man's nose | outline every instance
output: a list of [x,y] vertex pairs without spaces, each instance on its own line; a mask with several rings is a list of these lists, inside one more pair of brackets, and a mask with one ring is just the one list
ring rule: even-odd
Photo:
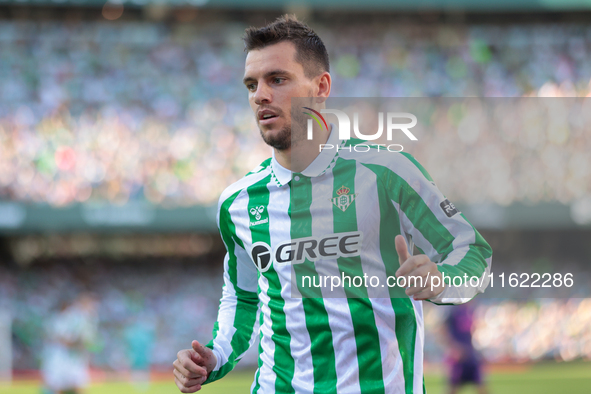
[[259,105],[265,103],[270,103],[272,100],[272,93],[270,87],[269,87],[265,84],[258,84],[257,89],[254,94],[254,100],[257,105]]

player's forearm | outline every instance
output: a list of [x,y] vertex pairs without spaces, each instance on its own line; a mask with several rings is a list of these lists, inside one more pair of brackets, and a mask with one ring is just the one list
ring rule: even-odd
[[489,283],[488,276],[490,272],[492,261],[492,249],[477,232],[476,242],[470,244],[458,247],[448,254],[438,267],[439,271],[443,274],[442,279],[445,284],[445,290],[436,297],[431,299],[432,302],[440,304],[458,304],[466,302],[485,290]]
[[205,383],[211,382],[220,379],[233,369],[242,355],[246,352],[254,340],[255,331],[257,327],[257,315],[259,301],[257,291],[258,285],[256,268],[246,253],[241,243],[237,243],[231,235],[222,231],[222,235],[228,251],[224,260],[224,282],[223,293],[219,308],[218,317],[213,330],[213,338],[206,346],[212,350],[217,359],[217,364]]
[[258,325],[257,321],[258,309],[258,297],[256,293],[246,294],[239,296],[226,294],[226,290],[221,302],[217,321],[215,324],[213,332],[213,338],[206,346],[212,349],[217,359],[217,363],[214,369],[210,374],[205,384],[222,378],[235,367],[241,357],[248,349],[254,341],[256,334]]

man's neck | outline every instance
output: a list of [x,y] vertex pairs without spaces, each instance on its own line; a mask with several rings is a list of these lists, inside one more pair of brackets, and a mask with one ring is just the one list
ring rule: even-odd
[[332,128],[331,124],[331,130],[326,131],[321,129],[317,130],[315,129],[313,134],[314,138],[311,140],[304,139],[296,142],[292,142],[292,146],[288,149],[282,150],[274,149],[275,158],[281,166],[293,172],[303,172],[316,158],[320,152],[320,145],[327,143]]

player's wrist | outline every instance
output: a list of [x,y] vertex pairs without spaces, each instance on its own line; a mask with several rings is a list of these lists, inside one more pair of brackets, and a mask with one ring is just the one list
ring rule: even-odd
[[208,379],[212,371],[219,370],[221,367],[221,359],[220,355],[218,351],[213,344],[209,344],[205,345],[205,347],[211,350],[211,357],[214,359],[207,363],[206,368],[208,375]]

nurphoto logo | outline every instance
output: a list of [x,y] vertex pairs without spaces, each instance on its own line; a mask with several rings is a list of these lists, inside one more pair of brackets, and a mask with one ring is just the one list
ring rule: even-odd
[[[413,141],[418,140],[414,134],[409,130],[417,125],[417,117],[411,113],[401,112],[387,112],[385,118],[383,112],[378,112],[378,130],[372,134],[362,134],[359,128],[359,115],[356,111],[353,115],[353,127],[351,133],[351,122],[349,117],[344,111],[333,109],[322,109],[318,111],[308,107],[302,107],[310,112],[302,112],[312,118],[307,120],[307,140],[313,140],[313,126],[315,121],[322,128],[328,131],[328,124],[325,118],[322,114],[332,114],[337,117],[338,125],[339,140],[350,140],[353,134],[355,138],[366,141],[375,141],[382,137],[384,133],[384,117],[386,120],[386,137],[389,142],[393,140],[395,130],[403,132],[406,137]],[[381,147],[393,152],[399,152],[403,150],[402,144],[392,144],[385,146],[385,144],[370,144],[376,147],[379,151]],[[370,145],[364,144],[359,144],[352,147],[356,152],[366,152],[370,150]],[[335,146],[331,144],[320,144],[320,151],[327,149],[343,149],[343,147]]]

